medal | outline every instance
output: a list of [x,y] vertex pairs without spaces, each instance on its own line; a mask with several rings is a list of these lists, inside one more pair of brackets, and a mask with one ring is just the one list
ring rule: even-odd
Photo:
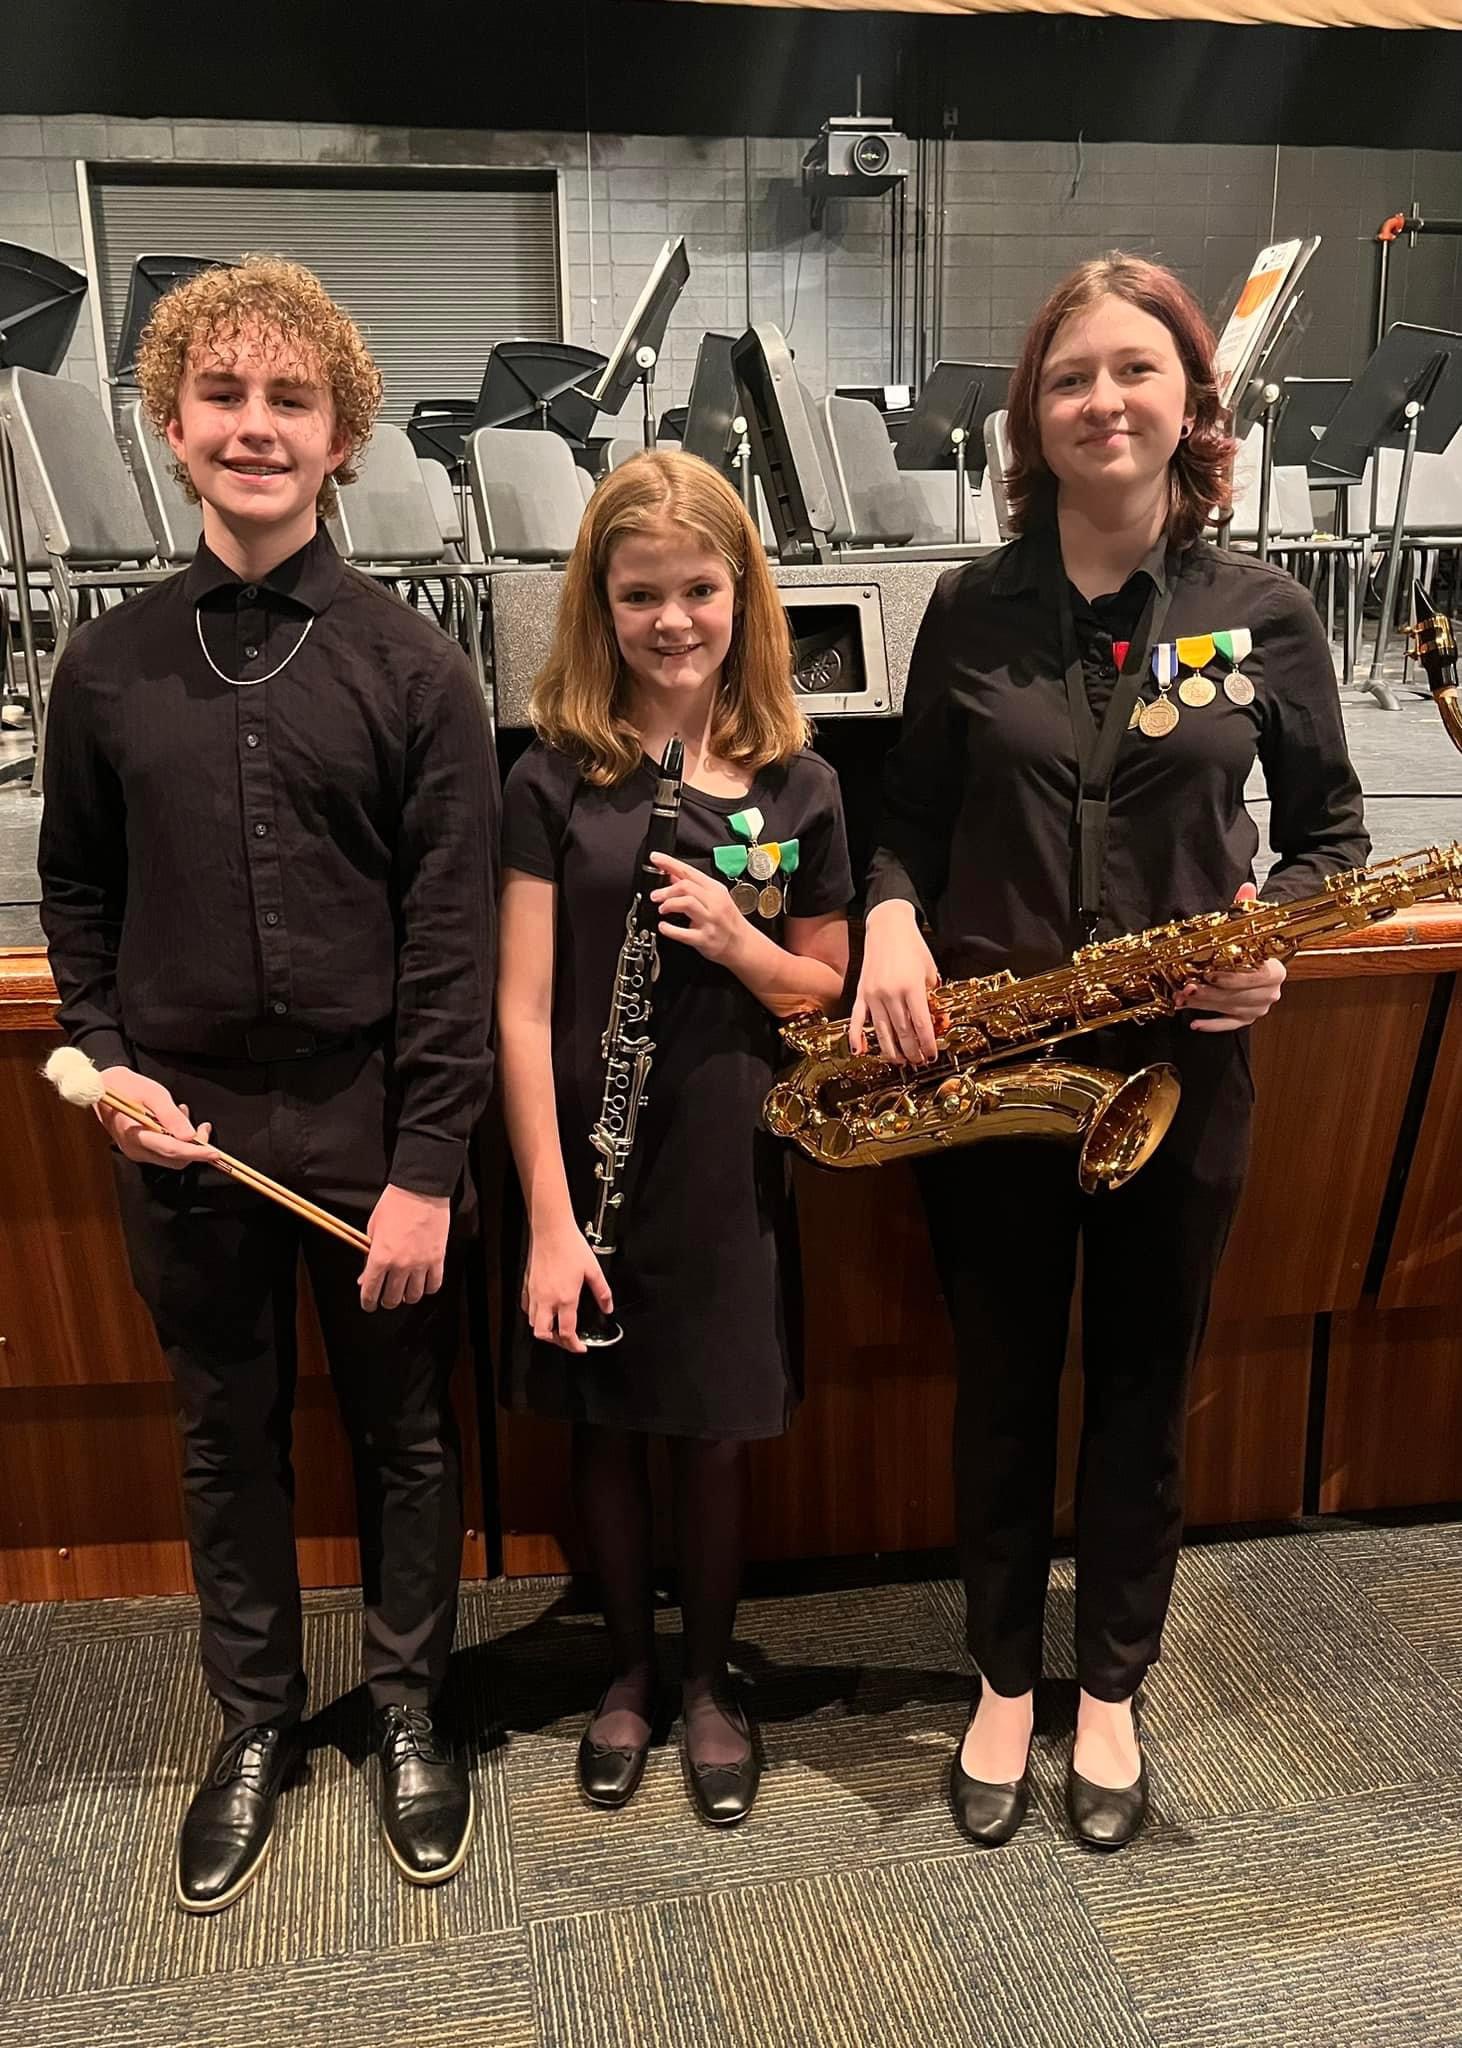
[[1160,738],[1169,735],[1179,722],[1179,711],[1170,698],[1177,667],[1176,647],[1169,643],[1161,643],[1154,649],[1151,664],[1153,673],[1159,685],[1160,697],[1141,706],[1138,722],[1141,733],[1150,738]]
[[[718,871],[731,886],[732,903],[743,916],[757,915],[767,921],[776,918],[784,908],[786,882],[798,865],[800,849],[798,840],[758,843],[765,821],[759,809],[749,808],[730,817],[729,824],[741,842],[712,848],[712,858]],[[780,884],[771,879],[780,873]]]
[[1224,692],[1229,701],[1240,707],[1252,704],[1255,698],[1255,687],[1251,680],[1241,672],[1239,665],[1252,651],[1252,634],[1250,629],[1243,628],[1213,634],[1216,650],[1231,663],[1231,671],[1224,679],[1223,686]]
[[1128,731],[1139,729],[1142,713],[1145,707],[1140,697],[1133,705],[1128,724]]
[[1179,638],[1175,644],[1177,660],[1195,671],[1179,684],[1178,694],[1183,703],[1193,708],[1202,708],[1214,700],[1216,689],[1201,672],[1215,656],[1215,642],[1212,634]]

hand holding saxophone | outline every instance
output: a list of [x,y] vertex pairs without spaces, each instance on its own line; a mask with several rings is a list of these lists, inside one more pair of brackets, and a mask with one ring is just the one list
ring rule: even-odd
[[934,1059],[937,1050],[934,1019],[930,1007],[930,993],[941,980],[935,961],[919,930],[912,903],[892,899],[871,909],[866,920],[863,965],[848,1027],[848,1045],[855,1055],[866,1051],[866,1029],[871,1023],[881,1047],[917,1065]]
[[[1177,1009],[1207,1013],[1191,1017],[1193,1031],[1212,1034],[1239,1030],[1260,1021],[1279,999],[1288,972],[1282,961],[1270,958],[1255,970],[1216,973],[1202,982],[1190,981],[1179,991],[1174,1004]],[[1252,883],[1244,883],[1235,895],[1236,904],[1257,899],[1257,890]]]

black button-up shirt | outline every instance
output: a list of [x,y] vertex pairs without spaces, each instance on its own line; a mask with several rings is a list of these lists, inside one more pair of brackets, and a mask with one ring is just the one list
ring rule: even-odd
[[203,544],[190,568],[77,631],[58,666],[50,701],[40,858],[42,909],[63,1030],[101,1066],[130,1063],[130,1047],[243,1059],[380,1033],[389,1043],[398,1108],[390,1179],[419,1194],[451,1193],[489,1089],[498,784],[482,696],[467,658],[435,625],[344,564],[324,531],[256,584],[245,585]]
[[[942,576],[922,623],[908,674],[901,738],[886,761],[884,803],[867,904],[912,900],[930,927],[941,971],[958,978],[1007,967],[1022,975],[1059,964],[1083,939],[1075,917],[1074,832],[1079,777],[1051,578],[1061,573],[1056,535],[1045,529]],[[1278,858],[1262,894],[1280,901],[1315,891],[1330,872],[1364,863],[1369,851],[1360,788],[1349,762],[1329,646],[1308,595],[1283,570],[1200,543],[1178,554],[1157,547],[1121,591],[1088,604],[1072,592],[1073,620],[1090,702],[1099,721],[1117,678],[1112,642],[1132,637],[1153,584],[1173,586],[1162,641],[1248,628],[1253,649],[1239,666],[1256,690],[1252,705],[1234,705],[1221,687],[1231,663],[1219,655],[1204,670],[1217,692],[1205,708],[1179,706],[1178,728],[1163,739],[1123,733],[1112,778],[1100,938],[1227,906],[1251,875],[1259,834],[1243,803],[1243,786],[1257,757],[1271,798],[1270,839]],[[1150,670],[1143,698],[1159,694]]]

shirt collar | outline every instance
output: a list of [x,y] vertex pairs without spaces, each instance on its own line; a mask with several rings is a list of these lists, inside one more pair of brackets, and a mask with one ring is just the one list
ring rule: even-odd
[[[344,566],[325,527],[320,524],[310,542],[260,577],[256,587],[288,600],[313,615],[323,613],[335,595],[344,576]],[[246,587],[243,580],[214,554],[205,541],[200,541],[194,560],[185,573],[184,592],[194,606],[222,592],[237,593]]]
[[[1042,590],[1060,567],[1059,542],[1054,524],[1036,527],[1018,537],[1009,547],[992,582],[993,593],[998,596],[1013,596]],[[1181,569],[1181,552],[1170,547],[1165,533],[1161,534],[1132,574],[1147,576],[1160,595],[1165,594]]]

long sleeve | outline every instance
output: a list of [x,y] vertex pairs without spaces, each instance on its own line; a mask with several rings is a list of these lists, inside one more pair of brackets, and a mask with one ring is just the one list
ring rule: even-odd
[[396,865],[398,920],[394,1071],[401,1094],[391,1182],[419,1194],[450,1195],[460,1178],[468,1139],[487,1102],[492,1080],[492,1024],[499,804],[497,772],[480,691],[465,658],[455,648],[423,682],[411,711]]
[[870,866],[866,909],[894,899],[912,902],[925,923],[932,923],[947,879],[951,838],[961,800],[964,778],[962,723],[955,717],[952,695],[951,629],[960,570],[955,569],[941,577],[922,620],[911,659],[903,704],[901,736],[886,760],[877,844]]
[[59,662],[49,695],[43,812],[37,860],[42,890],[40,915],[60,1000],[58,1019],[70,1042],[86,1052],[100,1068],[131,1064],[117,982],[117,964],[127,893],[127,842],[125,805],[119,779],[105,755],[97,727],[97,698],[86,677],[84,632],[75,639]]
[[1273,607],[1262,628],[1268,686],[1258,752],[1271,800],[1270,843],[1278,858],[1261,893],[1266,900],[1286,901],[1315,892],[1329,874],[1364,864],[1370,852],[1360,785],[1349,758],[1330,650],[1313,603],[1296,585],[1276,581]]

